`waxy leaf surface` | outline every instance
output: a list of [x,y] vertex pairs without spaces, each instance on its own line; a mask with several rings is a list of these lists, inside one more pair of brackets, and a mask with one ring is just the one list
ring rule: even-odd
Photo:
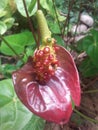
[[14,90],[14,88],[13,83],[11,79],[8,79],[0,81],[0,130],[33,130],[31,129],[36,130],[43,130],[45,121],[40,118],[37,116],[36,116],[32,113],[21,103],[16,94]]

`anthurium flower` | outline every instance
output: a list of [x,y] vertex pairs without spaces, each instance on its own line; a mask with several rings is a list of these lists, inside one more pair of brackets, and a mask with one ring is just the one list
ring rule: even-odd
[[[27,63],[19,70],[15,71],[12,75],[13,81],[15,88],[15,90],[19,98],[26,107],[32,112],[48,121],[51,121],[59,124],[63,124],[68,122],[71,116],[73,110],[72,103],[72,99],[76,106],[79,106],[81,97],[81,92],[80,88],[79,77],[77,69],[73,59],[70,53],[64,48],[56,44],[56,40],[52,38],[51,39],[51,34],[45,22],[44,25],[42,22],[39,26],[41,34],[42,34],[42,44],[39,48],[35,50],[34,55],[28,59]],[[44,15],[41,11],[37,11],[37,15],[44,19],[44,20],[41,21],[45,21]],[[47,30],[43,32],[43,28]],[[40,24],[39,20],[38,19],[39,24]]]

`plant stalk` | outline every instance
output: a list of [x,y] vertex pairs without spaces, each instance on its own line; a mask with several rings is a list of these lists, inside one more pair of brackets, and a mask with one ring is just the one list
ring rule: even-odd
[[3,42],[4,40],[4,42],[12,51],[20,60],[20,56],[19,55],[12,47],[3,37],[0,33],[0,37]]
[[40,9],[40,0],[37,0],[38,10]]
[[34,39],[37,45],[38,50],[39,48],[39,43],[36,37],[33,25],[32,24],[31,20],[29,16],[28,11],[27,9],[25,0],[23,0],[24,7],[27,17],[30,28],[32,33],[34,37]]
[[98,123],[98,120],[93,119],[87,116],[75,109],[74,110],[75,112],[83,118],[89,121],[94,123]]
[[55,3],[55,2],[56,1],[52,0],[55,13],[58,24],[60,31],[62,37],[62,31],[59,20],[57,14]]
[[96,90],[92,90],[84,91],[83,94],[93,93],[97,93],[98,91],[98,89],[94,89]]

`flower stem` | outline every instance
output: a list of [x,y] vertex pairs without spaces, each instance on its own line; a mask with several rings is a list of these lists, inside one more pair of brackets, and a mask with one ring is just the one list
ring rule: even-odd
[[92,93],[97,93],[98,91],[98,89],[94,89],[96,90],[92,90],[84,91],[83,94]]
[[60,31],[60,32],[62,36],[62,31],[58,17],[56,9],[55,1],[53,0],[52,0],[55,13],[58,24]]
[[98,123],[98,120],[93,119],[87,116],[75,109],[74,110],[75,112],[82,117],[87,120],[94,123]]
[[38,10],[40,9],[40,0],[37,0]]
[[12,47],[4,38],[0,33],[0,37],[3,42],[4,40],[4,42],[12,51],[20,60],[20,56],[19,55]]
[[34,31],[34,27],[33,26],[30,18],[28,12],[26,5],[26,4],[25,0],[23,0],[24,7],[27,17],[28,22],[32,33],[34,37],[34,39],[37,45],[37,48],[39,48],[39,43],[37,39]]

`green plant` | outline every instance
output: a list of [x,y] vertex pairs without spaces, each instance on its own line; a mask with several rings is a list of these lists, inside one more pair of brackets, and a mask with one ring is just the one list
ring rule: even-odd
[[43,130],[44,125],[45,121],[38,117],[34,115],[20,102],[15,93],[12,81],[11,79],[8,79],[0,81],[0,130],[8,130],[8,129],[12,130],[16,129],[14,130],[32,130],[30,129],[39,130]]
[[83,61],[80,66],[80,70],[83,74],[85,77],[95,76],[98,75],[98,58],[97,60],[98,52],[98,31],[94,29],[93,29],[91,30],[90,30],[89,34],[84,38],[77,43],[77,49],[81,52],[86,52],[87,56]]
[[15,20],[13,16],[12,16],[16,9],[14,2],[13,3],[13,5],[9,4],[13,1],[10,0],[4,0],[6,1],[1,0],[0,3],[0,34],[3,34],[9,29],[13,26]]
[[[21,1],[17,0],[1,0],[0,5],[0,12],[1,10],[0,16],[2,24],[5,24],[5,20],[9,18],[14,18],[17,22],[20,18],[21,25],[16,27],[16,29],[19,28],[18,33],[13,32],[7,36],[5,34],[4,36],[0,35],[0,41],[1,39],[0,48],[0,74],[1,78],[0,85],[0,130],[39,130],[43,130],[46,122],[41,118],[38,117],[33,114],[25,107],[22,104],[15,93],[13,83],[11,77],[14,70],[16,75],[21,71],[20,75],[15,77],[15,75],[13,76],[14,84],[18,89],[17,93],[20,92],[20,88],[22,88],[24,84],[27,88],[25,80],[29,84],[31,80],[32,76],[33,72],[31,68],[32,64],[35,64],[35,71],[34,71],[36,79],[35,81],[39,85],[36,90],[38,90],[39,93],[38,87],[41,86],[38,79],[40,74],[36,76],[36,75],[39,70],[36,65],[40,65],[38,61],[36,62],[32,59],[27,59],[32,56],[36,59],[35,53],[37,51],[39,57],[41,48],[42,53],[40,54],[47,52],[47,47],[40,46],[43,42],[38,35],[40,35],[38,25],[35,18],[36,12],[39,8],[44,12],[48,25],[53,37],[57,40],[58,45],[60,48],[60,50],[55,52],[58,58],[58,62],[57,60],[54,65],[53,60],[51,63],[49,58],[47,62],[47,56],[51,57],[51,54],[43,56],[46,58],[40,59],[42,65],[45,59],[46,60],[45,67],[47,68],[47,65],[52,65],[52,69],[45,69],[50,73],[50,77],[46,75],[44,75],[46,79],[50,78],[54,81],[51,75],[55,73],[54,67],[55,69],[59,60],[61,68],[69,71],[64,75],[63,71],[59,77],[55,76],[56,80],[53,82],[53,86],[55,86],[55,89],[51,87],[51,83],[46,85],[45,89],[49,87],[52,93],[53,91],[53,97],[47,90],[47,92],[51,98],[48,99],[54,98],[55,92],[58,98],[63,100],[62,93],[65,95],[65,87],[62,89],[57,88],[61,86],[66,86],[66,81],[69,85],[73,80],[73,85],[76,80],[73,78],[75,77],[73,71],[71,71],[71,75],[69,79],[64,80],[66,74],[69,78],[71,68],[70,68],[73,64],[73,60],[71,60],[70,54],[66,51],[65,46],[64,37],[65,39],[65,33],[68,37],[68,31],[72,24],[77,23],[77,20],[81,11],[85,12],[87,7],[89,13],[91,10],[92,5],[89,0],[89,5],[85,4],[85,0],[83,0],[81,4],[81,0],[75,0],[73,5],[73,0],[64,0],[60,1],[48,0],[25,0]],[[98,31],[94,30],[91,30],[91,33],[79,42],[78,46],[76,48],[80,53],[85,51],[87,55],[87,58],[83,60],[82,64],[80,66],[80,70],[83,74],[83,75],[87,77],[94,76],[98,74],[98,70],[97,63],[98,65],[97,57],[98,47],[97,40],[98,42],[97,34],[98,36]],[[78,117],[73,115],[72,119],[79,119],[76,124],[81,124],[80,116],[94,123],[98,123],[98,121],[88,117],[84,115],[80,112],[75,109],[75,101],[79,102],[80,98],[76,98],[75,96],[79,96],[79,92],[75,95],[73,93],[75,89],[71,92],[74,96],[70,97],[68,97],[69,103],[72,105],[67,108],[70,108],[68,112],[70,116],[73,108],[76,115],[80,115]],[[96,21],[97,21],[97,1],[91,3],[96,6],[93,6],[93,11],[89,14],[94,14]],[[1,33],[2,34],[8,30],[14,24],[12,23],[10,27],[6,25]],[[45,112],[50,115],[43,118],[48,119],[56,112],[58,108],[53,112],[53,109],[51,113]],[[1,57],[11,58],[15,60],[9,63]],[[22,17],[18,17],[16,14],[12,15],[15,11],[18,11]],[[59,117],[57,118],[53,117],[54,121],[60,123]],[[63,122],[69,118],[68,116],[64,116]],[[62,110],[62,104],[61,106],[59,114],[63,113]],[[31,31],[28,29],[27,22],[29,24]],[[20,81],[18,82],[15,80],[19,77]],[[26,96],[25,96],[23,92],[23,101]],[[32,97],[27,99],[31,102]],[[68,49],[71,50],[70,46],[67,45]],[[26,20],[26,25],[22,22]],[[51,43],[51,38],[47,41]],[[34,97],[38,97],[36,92]],[[64,13],[63,16],[61,16],[62,12]],[[25,27],[25,29],[23,28],[22,23]],[[62,80],[57,80],[62,77]],[[35,50],[37,46],[38,51]],[[39,100],[34,99],[35,102]],[[51,100],[51,104],[54,102]],[[34,108],[32,111],[36,111]],[[43,98],[45,96],[42,94]],[[30,104],[29,108],[32,106]],[[42,89],[40,92],[43,92]],[[63,48],[59,46],[65,47]],[[43,72],[42,74],[44,74],[44,70]],[[34,86],[34,82],[32,85]],[[25,78],[21,77],[24,76]],[[49,53],[49,47],[48,50]],[[66,61],[65,59],[66,56]],[[81,9],[80,6],[81,5]]]

